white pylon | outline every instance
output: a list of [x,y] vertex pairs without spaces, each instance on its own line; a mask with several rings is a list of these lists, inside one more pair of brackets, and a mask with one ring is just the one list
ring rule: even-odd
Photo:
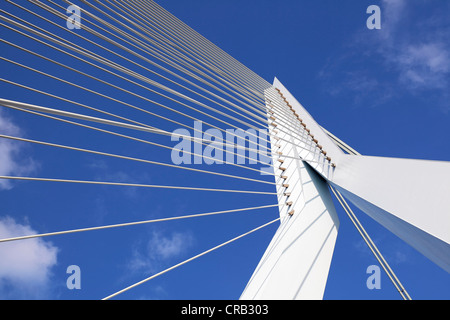
[[[290,103],[283,94],[274,88],[265,91],[269,123],[269,127],[277,187],[278,200],[280,204],[281,224],[272,240],[243,293],[240,299],[322,299],[326,284],[339,226],[339,222],[326,181],[316,170],[328,175],[334,168],[317,144],[309,128],[304,126],[307,121],[299,118],[298,113],[294,112]],[[337,147],[336,152],[341,152]]]
[[322,299],[324,293],[338,230],[339,223],[327,184],[332,185],[357,207],[445,270],[450,273],[450,162],[402,159],[364,156],[344,153],[325,131],[275,77],[273,87],[265,91],[274,164],[276,181],[283,184],[277,188],[282,220],[278,229],[241,296],[242,300],[253,299]]

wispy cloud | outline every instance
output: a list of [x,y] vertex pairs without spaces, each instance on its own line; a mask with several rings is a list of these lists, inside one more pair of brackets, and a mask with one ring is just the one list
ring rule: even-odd
[[170,233],[165,233],[160,230],[153,230],[150,235],[149,239],[140,242],[134,246],[131,259],[128,268],[133,272],[141,272],[148,274],[158,271],[169,263],[178,258],[185,256],[186,252],[191,248],[194,243],[194,236],[189,232],[179,232],[175,231]]
[[[405,93],[412,96],[425,93],[429,105],[435,104],[445,111],[450,111],[449,93],[450,81],[450,24],[447,15],[450,9],[450,3],[439,2],[439,6],[432,7],[429,2],[418,0],[382,0],[381,7],[382,26],[380,30],[369,30],[363,27],[351,37],[352,41],[345,45],[344,52],[331,58],[318,75],[323,82],[329,94],[354,97],[353,103],[372,106],[382,103]],[[430,101],[431,97],[437,97],[434,101]]]
[[[417,13],[413,14],[412,10],[421,10],[424,1],[384,0],[383,3],[386,20],[384,30],[380,33],[378,53],[384,58],[388,65],[396,69],[399,74],[399,80],[410,89],[414,90],[421,89],[432,89],[448,91],[450,71],[450,44],[448,40],[450,36],[450,32],[448,20],[443,18],[443,13],[448,11],[435,11],[428,14],[425,19],[420,20],[416,19]],[[443,6],[450,9],[448,5]]]
[[[2,138],[0,140],[0,175],[24,175],[34,171],[37,167],[37,163],[30,157],[25,157],[22,143]],[[22,131],[18,126],[14,124],[12,120],[7,117],[0,108],[0,134],[22,137]],[[11,189],[13,184],[7,180],[0,180],[0,190]]]
[[[91,173],[92,178],[97,181],[101,181],[127,183],[151,183],[151,176],[148,171],[142,172],[137,172],[133,168],[127,167],[130,169],[116,168],[107,161],[109,159],[94,159],[86,163],[85,166]],[[117,188],[108,186],[104,186],[98,189],[104,191],[96,193],[95,203],[93,207],[93,216],[98,224],[104,223],[104,219],[111,213],[117,211],[111,199],[124,199],[128,201],[138,202],[145,194],[139,187],[126,186]]]
[[[403,241],[396,241],[392,235],[388,235],[384,233],[374,232],[371,236],[372,240],[375,244],[383,256],[390,266],[395,267],[405,264],[411,265],[415,262],[414,249]],[[375,260],[375,256],[371,250],[363,239],[360,239],[352,243],[355,250],[361,257],[373,259],[379,265],[379,261]]]
[[[52,268],[56,265],[58,248],[46,241],[37,238],[33,239],[2,243],[0,247],[0,299],[41,299],[46,298],[47,291],[50,286],[51,275]],[[0,219],[0,238],[6,238],[37,233],[29,225],[17,223],[12,217],[4,217]]]
[[[95,160],[88,163],[87,167],[95,172],[94,175],[94,179],[100,181],[116,182],[131,183],[150,183],[151,179],[151,175],[146,171],[137,173],[131,170],[127,171],[120,169],[116,169],[109,165],[107,161],[103,160]],[[136,199],[139,194],[138,192],[139,188],[135,187],[125,187],[120,189],[121,194],[131,199]]]
[[450,60],[449,49],[446,44],[439,41],[432,41],[425,43],[413,44],[405,46],[401,52],[390,56],[392,62],[397,64],[400,74],[400,79],[408,86],[413,89],[429,89],[448,90],[448,79],[450,68]]

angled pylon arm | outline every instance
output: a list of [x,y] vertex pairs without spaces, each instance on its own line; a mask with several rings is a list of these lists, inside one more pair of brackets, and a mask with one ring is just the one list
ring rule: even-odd
[[340,158],[340,163],[328,181],[341,192],[343,196],[368,215],[446,271],[450,273],[450,162],[363,156],[345,155]]

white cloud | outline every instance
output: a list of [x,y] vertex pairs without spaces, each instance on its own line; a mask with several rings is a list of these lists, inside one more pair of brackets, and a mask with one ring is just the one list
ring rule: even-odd
[[[94,160],[85,165],[90,169],[94,171],[94,176],[95,180],[100,181],[116,182],[131,183],[148,183],[151,181],[151,177],[149,173],[140,171],[138,172],[132,168],[128,167],[125,172],[124,170],[115,168],[105,160]],[[127,186],[122,188],[114,189],[108,189],[111,190],[117,190],[121,196],[126,196],[127,198],[136,200],[139,195],[140,195],[138,187]],[[109,197],[111,192],[109,191]]]
[[407,4],[405,0],[382,0],[382,6],[383,10],[382,19],[383,29],[390,31],[394,28],[396,24],[400,23],[401,19],[405,12]]
[[419,1],[391,0],[383,0],[383,8],[385,23],[379,39],[376,44],[379,48],[378,52],[388,65],[398,71],[398,79],[410,90],[424,89],[441,90],[448,90],[448,77],[450,73],[450,50],[448,21],[442,18],[442,13],[436,12],[426,14],[418,14],[421,10],[423,4]]
[[165,260],[170,258],[179,256],[186,248],[190,246],[192,239],[191,235],[186,233],[180,233],[176,232],[172,233],[169,237],[163,236],[155,231],[151,240],[149,243],[149,252],[153,252],[162,259]]
[[149,273],[153,273],[157,271],[165,265],[175,259],[184,256],[187,251],[194,243],[194,237],[188,232],[173,232],[167,235],[160,231],[153,231],[151,234],[150,239],[134,247],[132,254],[132,258],[128,266],[129,270]]
[[[48,288],[52,269],[57,263],[57,255],[58,249],[50,243],[38,238],[1,243],[0,244],[0,298],[24,299],[43,298]],[[24,235],[37,234],[30,226],[17,223],[13,218],[7,217],[3,217],[0,221],[0,238],[7,238]]]
[[400,73],[401,79],[414,88],[448,89],[448,82],[447,77],[450,71],[450,61],[449,48],[444,44],[437,41],[427,43],[411,44],[403,47],[402,52],[399,53],[390,57],[391,60],[397,63]]
[[[36,167],[36,163],[30,158],[23,156],[23,144],[15,141],[3,138],[0,138],[0,175],[8,176],[9,175],[23,175],[32,172]],[[19,137],[22,135],[20,128],[4,115],[2,109],[0,109],[0,134]],[[12,189],[12,183],[7,180],[0,180],[0,190],[5,189]]]
[[[381,16],[382,22],[380,30],[369,30],[363,27],[351,37],[352,42],[345,45],[346,51],[332,57],[319,74],[330,95],[337,96],[354,97],[354,103],[360,105],[371,106],[405,94],[413,96],[423,93],[427,96],[427,105],[439,105],[443,111],[450,110],[449,95],[448,90],[450,83],[450,24],[445,14],[450,8],[449,3],[440,2],[439,6],[433,7],[427,2],[419,0],[406,1],[402,0],[383,0],[381,4]],[[433,97],[441,97],[435,101],[429,100]]]

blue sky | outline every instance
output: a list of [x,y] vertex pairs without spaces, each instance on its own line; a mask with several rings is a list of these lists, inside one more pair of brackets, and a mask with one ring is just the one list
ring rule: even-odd
[[[269,82],[276,76],[319,123],[361,153],[367,155],[438,160],[450,160],[450,149],[447,139],[450,135],[450,25],[447,18],[450,7],[448,1],[391,0],[377,1],[209,1],[162,1],[158,3]],[[230,239],[277,217],[277,208],[258,211],[131,227],[17,242],[0,246],[1,255],[9,258],[0,260],[0,299],[100,299],[163,269]],[[0,192],[0,235],[37,233],[204,212],[274,204],[276,200],[273,196],[64,184],[37,182],[2,182]],[[0,141],[0,173],[13,175],[208,187],[273,191],[268,186],[139,163],[18,142]],[[275,224],[120,295],[124,299],[238,299],[276,229]],[[0,132],[6,134],[170,163],[170,151],[3,108],[0,112]],[[341,224],[324,299],[400,299],[399,295],[383,273],[380,291],[366,288],[366,267],[377,263],[336,202]],[[449,299],[450,276],[357,210],[355,211],[413,299]],[[174,126],[116,103],[0,61],[2,78],[43,90],[96,107],[111,110],[137,120],[172,131]],[[190,121],[154,106],[145,101],[87,79],[0,42],[1,56],[27,64],[82,85],[192,125]],[[121,82],[106,74],[49,50],[2,27],[2,37],[86,71],[157,101],[164,101],[141,88]],[[94,112],[0,82],[1,97],[70,111],[99,116]],[[368,30],[366,8],[373,4],[381,6],[381,30]],[[68,290],[66,268],[77,264],[81,270],[81,290]],[[170,138],[122,129],[115,131],[168,145],[174,145]],[[259,175],[222,165],[204,166],[198,168],[259,178]],[[1,8],[42,26],[47,24],[11,5],[3,4]],[[65,31],[48,26],[56,34],[65,35]]]

